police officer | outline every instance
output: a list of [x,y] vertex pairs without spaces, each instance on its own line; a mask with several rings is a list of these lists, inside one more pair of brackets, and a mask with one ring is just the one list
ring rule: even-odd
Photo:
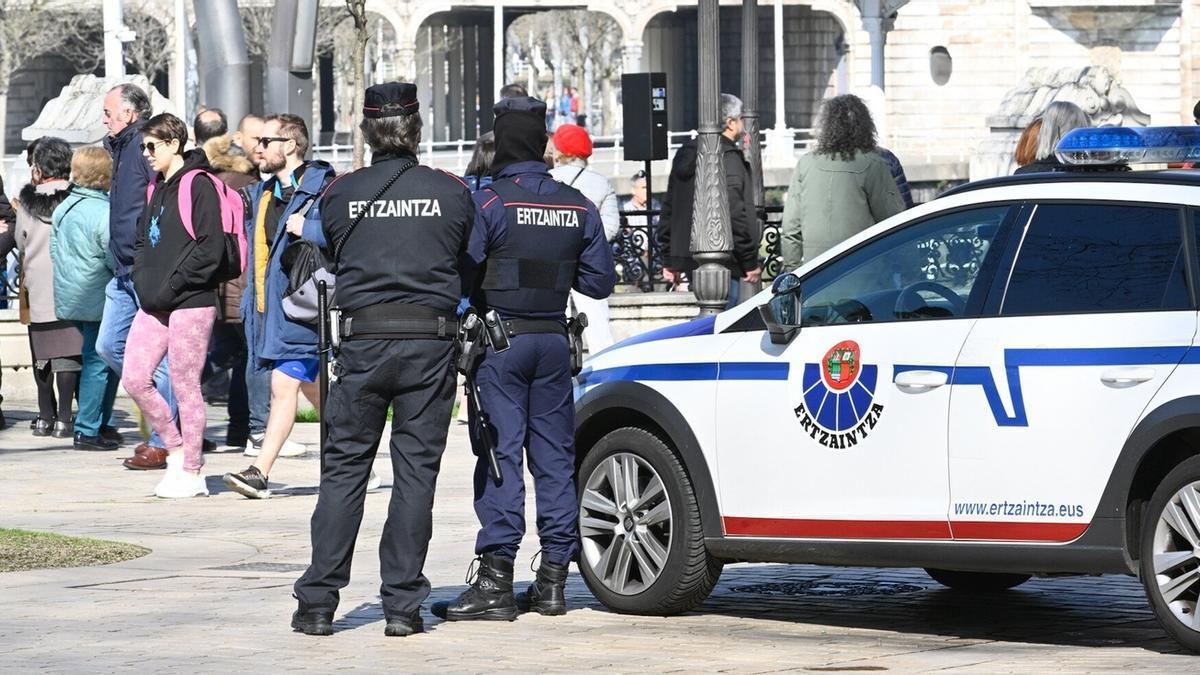
[[462,291],[458,258],[464,254],[475,211],[466,185],[453,176],[416,163],[422,123],[414,84],[390,83],[370,87],[365,96],[361,129],[373,152],[372,164],[332,182],[322,198],[321,219],[337,275],[334,304],[342,312],[335,328],[341,340],[325,413],[328,434],[318,500],[311,524],[312,563],[293,588],[300,605],[291,622],[294,629],[312,635],[329,635],[340,589],[347,585],[370,471],[390,406],[393,413],[391,447],[394,485],[380,545],[381,593],[388,636],[402,636],[423,630],[420,607],[431,587],[422,570],[431,534],[434,487],[446,441],[456,379],[453,367],[456,310]]
[[[475,510],[482,526],[477,536],[478,574],[472,586],[451,603],[434,603],[433,613],[448,620],[515,619],[519,604],[546,615],[565,613],[564,587],[568,564],[576,553],[578,516],[575,487],[574,422],[571,359],[565,313],[571,288],[598,300],[610,295],[616,280],[612,255],[596,208],[582,193],[551,178],[544,162],[546,103],[530,97],[507,98],[496,104],[494,183],[474,195],[477,211],[469,249],[471,260],[482,264],[472,302],[481,311],[495,310],[508,343],[506,350],[493,338],[474,376],[482,409],[488,413],[498,440],[496,452],[503,483],[493,482],[482,451],[475,472]],[[522,597],[513,598],[513,561],[525,529],[522,449],[527,453],[536,493],[537,521],[542,552],[536,580]]]

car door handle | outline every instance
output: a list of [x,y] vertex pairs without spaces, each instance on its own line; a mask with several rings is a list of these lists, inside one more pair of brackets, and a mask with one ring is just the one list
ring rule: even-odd
[[1146,367],[1128,367],[1113,369],[1103,372],[1100,379],[1105,385],[1116,388],[1130,387],[1152,380],[1156,373],[1155,369]]
[[947,384],[948,380],[948,374],[940,371],[924,370],[914,370],[903,372],[895,376],[894,381],[897,387],[910,393],[920,393],[927,392]]

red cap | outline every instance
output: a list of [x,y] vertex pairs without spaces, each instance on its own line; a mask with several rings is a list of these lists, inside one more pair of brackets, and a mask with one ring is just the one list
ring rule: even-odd
[[572,124],[564,124],[557,127],[553,136],[554,145],[561,154],[575,157],[588,158],[593,152],[593,144],[588,132],[580,126]]

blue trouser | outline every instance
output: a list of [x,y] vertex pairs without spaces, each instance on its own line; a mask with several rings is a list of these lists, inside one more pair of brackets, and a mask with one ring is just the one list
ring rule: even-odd
[[100,322],[81,322],[75,322],[83,337],[82,354],[82,368],[78,398],[78,410],[74,424],[74,430],[86,436],[98,436],[101,426],[110,425],[119,379],[97,352],[96,345],[101,326]]
[[545,558],[552,564],[566,564],[576,554],[578,510],[575,484],[574,407],[568,342],[564,336],[552,334],[529,334],[513,337],[509,349],[499,354],[489,348],[475,375],[481,403],[498,435],[497,455],[504,483],[497,488],[490,476],[485,455],[478,458],[474,478],[475,496],[474,507],[481,526],[476,543],[476,553],[490,553],[513,560],[525,530],[525,493],[522,448],[527,455],[535,489],[538,533]]
[[[106,300],[95,348],[98,354],[119,377],[122,371],[127,338],[139,305],[130,275],[121,275],[111,280],[106,287]],[[169,405],[173,419],[178,420],[177,404],[171,388],[166,356],[155,369],[154,380],[156,388]],[[148,444],[160,448],[164,446],[157,433],[152,432]]]

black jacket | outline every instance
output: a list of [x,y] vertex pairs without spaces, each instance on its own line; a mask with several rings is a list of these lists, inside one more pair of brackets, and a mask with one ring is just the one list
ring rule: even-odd
[[[688,141],[677,151],[669,178],[667,192],[657,230],[657,238],[662,253],[664,267],[676,271],[690,271],[697,267],[690,250],[694,205],[697,152],[694,141]],[[732,263],[727,267],[739,277],[759,266],[758,255],[761,230],[753,202],[753,185],[750,174],[750,168],[738,145],[721,135],[721,144],[733,238]]]
[[192,220],[195,236],[194,241],[184,228],[178,207],[180,182],[186,172],[199,168],[209,169],[207,160],[202,150],[193,150],[186,153],[184,165],[170,180],[164,180],[161,174],[156,177],[157,187],[138,224],[132,276],[141,307],[148,311],[159,311],[216,306],[218,283],[214,276],[224,254],[224,235],[221,225],[219,197],[215,187],[207,177],[197,176],[192,183]]
[[116,265],[115,272],[118,276],[128,274],[134,260],[136,235],[145,204],[145,193],[148,182],[155,179],[155,172],[151,169],[140,148],[143,138],[141,131],[145,124],[142,120],[128,126],[114,137],[106,137],[103,143],[113,157],[112,182],[110,193],[110,246]]
[[6,257],[15,247],[15,236],[14,236],[16,217],[15,211],[5,193],[2,179],[0,179],[0,258]]

